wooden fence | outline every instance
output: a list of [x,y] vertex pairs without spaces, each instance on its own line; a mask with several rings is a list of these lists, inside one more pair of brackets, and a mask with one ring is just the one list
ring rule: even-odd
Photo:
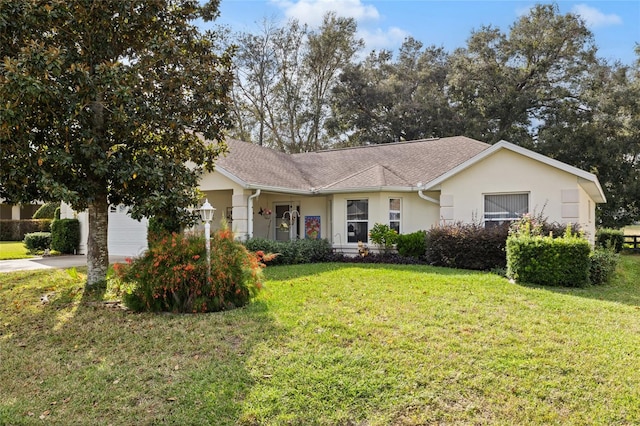
[[[640,252],[640,235],[625,235],[624,238],[625,246],[625,250],[629,249],[634,251],[635,252]],[[632,246],[629,248],[627,247]]]

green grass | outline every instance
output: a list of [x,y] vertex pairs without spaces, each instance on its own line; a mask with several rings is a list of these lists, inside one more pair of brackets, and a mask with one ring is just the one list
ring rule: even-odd
[[0,241],[0,260],[20,259],[34,257],[28,254],[26,247],[24,247],[24,243],[20,241],[19,242],[9,241]]
[[[624,256],[614,284],[583,289],[557,289],[515,285],[495,275],[417,266],[321,264],[266,268],[266,291],[251,306],[229,312],[197,315],[165,315],[133,314],[100,302],[111,296],[100,292],[82,293],[83,275],[51,270],[0,275],[0,424],[40,424],[44,420],[52,424],[167,424],[268,425],[295,424],[343,425],[494,424],[639,424],[640,416],[640,256]],[[50,301],[43,305],[39,299],[46,294]]]

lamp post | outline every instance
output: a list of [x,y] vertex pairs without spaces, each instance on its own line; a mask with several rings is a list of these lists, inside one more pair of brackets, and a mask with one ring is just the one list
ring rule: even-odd
[[208,201],[208,199],[205,199],[205,202],[200,209],[201,218],[205,224],[205,232],[206,250],[207,272],[207,281],[211,280],[210,279],[211,269],[210,263],[211,259],[210,236],[210,225],[212,220],[213,220],[215,209]]

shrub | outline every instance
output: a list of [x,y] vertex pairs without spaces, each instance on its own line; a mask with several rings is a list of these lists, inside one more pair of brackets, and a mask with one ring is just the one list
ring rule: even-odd
[[278,255],[265,263],[269,265],[284,265],[325,262],[334,260],[332,247],[329,241],[325,239],[307,239],[288,241],[277,241],[261,238],[253,238],[248,240],[244,243],[247,249],[254,252],[274,253]]
[[432,265],[475,270],[490,270],[496,268],[502,268],[506,266],[505,249],[506,240],[508,235],[508,226],[503,226],[486,228],[480,224],[467,224],[457,223],[438,226],[431,229],[427,232],[425,242],[426,246],[425,255],[426,261]]
[[21,220],[0,220],[0,241],[23,241],[27,233],[42,232],[50,232],[51,219],[23,219]]
[[126,306],[135,310],[182,312],[209,312],[232,309],[247,304],[257,293],[261,287],[261,273],[263,253],[250,253],[241,243],[234,240],[232,232],[227,229],[221,229],[211,237],[211,249],[210,277],[207,279],[207,267],[204,237],[191,235],[186,236],[175,234],[165,237],[158,241],[141,257],[126,264],[118,264],[113,268],[121,279],[135,284],[132,290],[124,294],[123,300]]
[[526,227],[519,232],[511,234],[507,240],[507,276],[521,282],[536,284],[575,287],[582,287],[589,283],[590,258],[591,246],[587,240],[572,233],[569,225],[567,230],[562,238],[545,237],[526,233]]
[[41,206],[34,214],[32,218],[35,219],[54,219],[56,210],[60,207],[60,202],[53,203],[47,203]]
[[397,249],[399,254],[404,257],[411,257],[420,259],[425,257],[426,249],[426,231],[421,230],[410,234],[402,234],[398,235],[397,244]]
[[60,207],[57,207],[55,210],[54,215],[54,219],[60,219],[61,217],[61,211]]
[[596,285],[605,284],[609,282],[615,272],[619,259],[619,255],[611,248],[596,248],[592,253],[590,259],[590,266],[589,273],[590,283]]
[[62,253],[69,254],[75,254],[79,246],[80,240],[80,224],[78,219],[57,219],[52,222],[51,227],[51,248]]
[[393,247],[397,242],[398,237],[398,233],[387,225],[379,223],[375,223],[371,230],[369,232],[369,237],[372,243],[376,244],[384,253],[390,252],[393,248]]
[[35,232],[33,233],[26,234],[23,241],[25,246],[29,252],[34,253],[46,250],[50,248],[51,242],[51,233],[47,232]]
[[624,243],[624,231],[610,228],[601,228],[596,231],[595,242],[597,247],[604,248],[610,248],[618,253],[623,249]]

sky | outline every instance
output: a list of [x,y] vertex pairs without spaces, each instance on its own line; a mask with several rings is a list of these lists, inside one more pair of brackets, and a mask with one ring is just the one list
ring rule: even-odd
[[[221,0],[220,9],[221,15],[215,23],[229,26],[233,31],[259,32],[261,22],[267,19],[284,23],[293,18],[312,27],[318,27],[325,12],[335,11],[338,16],[354,18],[358,24],[359,35],[366,43],[365,52],[383,49],[396,50],[407,36],[411,36],[427,45],[441,46],[450,52],[459,47],[464,47],[472,31],[488,25],[496,27],[507,33],[512,24],[538,2],[513,0],[371,0]],[[579,1],[562,0],[556,1],[561,13],[573,13],[581,16],[593,33],[599,56],[611,62],[618,61],[631,66],[636,58],[634,51],[635,44],[640,42],[640,0]]]

